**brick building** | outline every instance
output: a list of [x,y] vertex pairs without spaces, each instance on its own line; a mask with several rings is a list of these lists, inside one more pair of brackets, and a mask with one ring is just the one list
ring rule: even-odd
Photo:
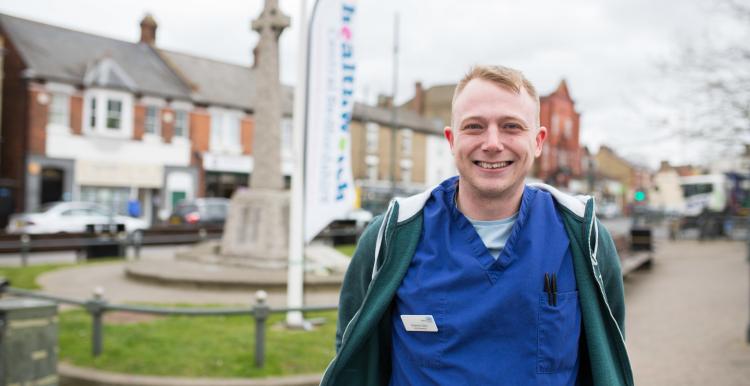
[[356,186],[360,189],[363,207],[376,213],[384,210],[392,195],[403,196],[414,194],[438,183],[448,177],[456,174],[449,147],[442,134],[443,124],[440,120],[429,120],[411,110],[399,108],[395,116],[396,122],[394,131],[393,112],[389,101],[385,101],[378,106],[355,104],[351,129],[352,141],[352,170]]
[[[5,81],[2,87],[2,145],[0,149],[0,194],[5,180],[9,197],[7,208],[0,215],[2,223],[9,213],[34,210],[48,202],[64,200],[82,200],[100,202],[120,212],[125,211],[129,200],[140,200],[147,219],[163,218],[179,200],[208,196],[229,197],[238,187],[247,186],[253,168],[252,147],[254,124],[255,74],[253,68],[157,48],[157,22],[148,14],[141,22],[141,36],[139,42],[126,42],[0,14],[0,35],[6,46],[3,69]],[[391,195],[391,159],[396,159],[395,177],[397,194],[407,194],[443,178],[453,172],[433,158],[446,151],[440,124],[409,111],[397,114],[396,153],[391,157],[392,116],[389,107],[355,104],[351,129],[354,177],[361,194],[363,206],[379,211]],[[283,86],[282,169],[288,177],[291,173],[292,87]]]
[[143,20],[141,42],[125,42],[0,14],[0,33],[5,43],[2,95],[2,146],[0,150],[0,177],[12,181],[12,211],[34,210],[47,202],[77,199],[101,202],[121,212],[125,211],[129,200],[137,199],[142,202],[145,217],[153,218],[162,203],[167,202],[169,197],[192,196],[196,190],[197,170],[191,162],[190,124],[193,107],[190,88],[160,59],[152,46],[156,27],[148,17]]
[[548,134],[541,157],[535,164],[533,173],[535,177],[561,187],[568,187],[572,179],[578,179],[583,177],[581,159],[583,152],[579,141],[580,125],[580,115],[575,108],[575,104],[570,95],[566,81],[562,80],[556,90],[548,95],[540,97],[540,124],[548,128]]

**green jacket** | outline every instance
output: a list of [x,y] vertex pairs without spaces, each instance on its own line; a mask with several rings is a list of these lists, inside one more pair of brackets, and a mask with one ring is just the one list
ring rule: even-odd
[[[377,217],[365,231],[361,237],[343,282],[340,298],[336,340],[336,355],[327,368],[320,385],[331,386],[336,385],[345,386],[385,385],[389,383],[391,371],[391,305],[395,294],[407,270],[421,235],[423,207],[431,194],[431,190],[403,199],[394,200],[385,214]],[[611,236],[595,217],[593,199],[584,196],[572,197],[544,184],[534,184],[538,188],[551,192],[570,239],[582,318],[581,363],[579,379],[582,385],[609,386],[633,386],[633,378],[624,340],[624,297],[620,262]]]

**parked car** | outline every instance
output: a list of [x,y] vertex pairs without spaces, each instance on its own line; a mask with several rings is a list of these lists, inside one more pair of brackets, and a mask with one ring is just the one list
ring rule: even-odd
[[197,198],[199,199],[181,201],[174,209],[168,220],[170,224],[176,225],[189,224],[223,224],[227,216],[230,200],[225,198]]
[[148,228],[148,223],[142,219],[114,214],[106,208],[98,204],[89,202],[54,202],[43,205],[37,212],[24,213],[11,215],[8,226],[6,228],[7,233],[16,234],[26,233],[31,234],[41,234],[66,232],[73,233],[86,231],[87,225],[102,226],[112,224],[123,224],[127,232],[131,233]]

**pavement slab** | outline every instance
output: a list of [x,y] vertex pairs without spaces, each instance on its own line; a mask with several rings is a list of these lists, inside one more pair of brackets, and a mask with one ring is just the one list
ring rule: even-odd
[[750,384],[750,346],[744,341],[749,312],[748,279],[750,272],[746,258],[746,243],[725,241],[703,242],[684,240],[660,245],[650,270],[636,271],[626,278],[626,338],[635,378],[635,384],[640,386],[691,385],[704,385],[743,386]]
[[[40,276],[37,280],[44,293],[79,300],[90,299],[96,287],[103,288],[103,297],[111,303],[215,304],[226,305],[250,305],[255,303],[255,291],[238,289],[187,288],[183,286],[172,286],[141,282],[127,278],[125,271],[127,262],[113,262],[74,267],[49,272]],[[338,291],[308,291],[305,296],[305,304],[319,306],[336,305],[338,301]],[[268,292],[268,304],[274,307],[284,307],[286,303],[286,295],[284,290]],[[162,265],[165,270],[170,267],[161,260],[154,262]]]

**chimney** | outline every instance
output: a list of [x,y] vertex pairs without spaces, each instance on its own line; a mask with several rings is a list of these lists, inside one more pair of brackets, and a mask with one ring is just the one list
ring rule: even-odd
[[388,95],[380,94],[379,96],[378,94],[377,106],[383,108],[388,108],[392,107],[392,97]]
[[412,109],[420,115],[424,114],[425,107],[424,94],[424,90],[421,82],[417,81],[415,84],[415,90],[413,102]]
[[140,42],[148,44],[154,46],[155,44],[156,36],[157,24],[152,15],[147,13],[144,17],[140,23],[141,31],[141,35]]

